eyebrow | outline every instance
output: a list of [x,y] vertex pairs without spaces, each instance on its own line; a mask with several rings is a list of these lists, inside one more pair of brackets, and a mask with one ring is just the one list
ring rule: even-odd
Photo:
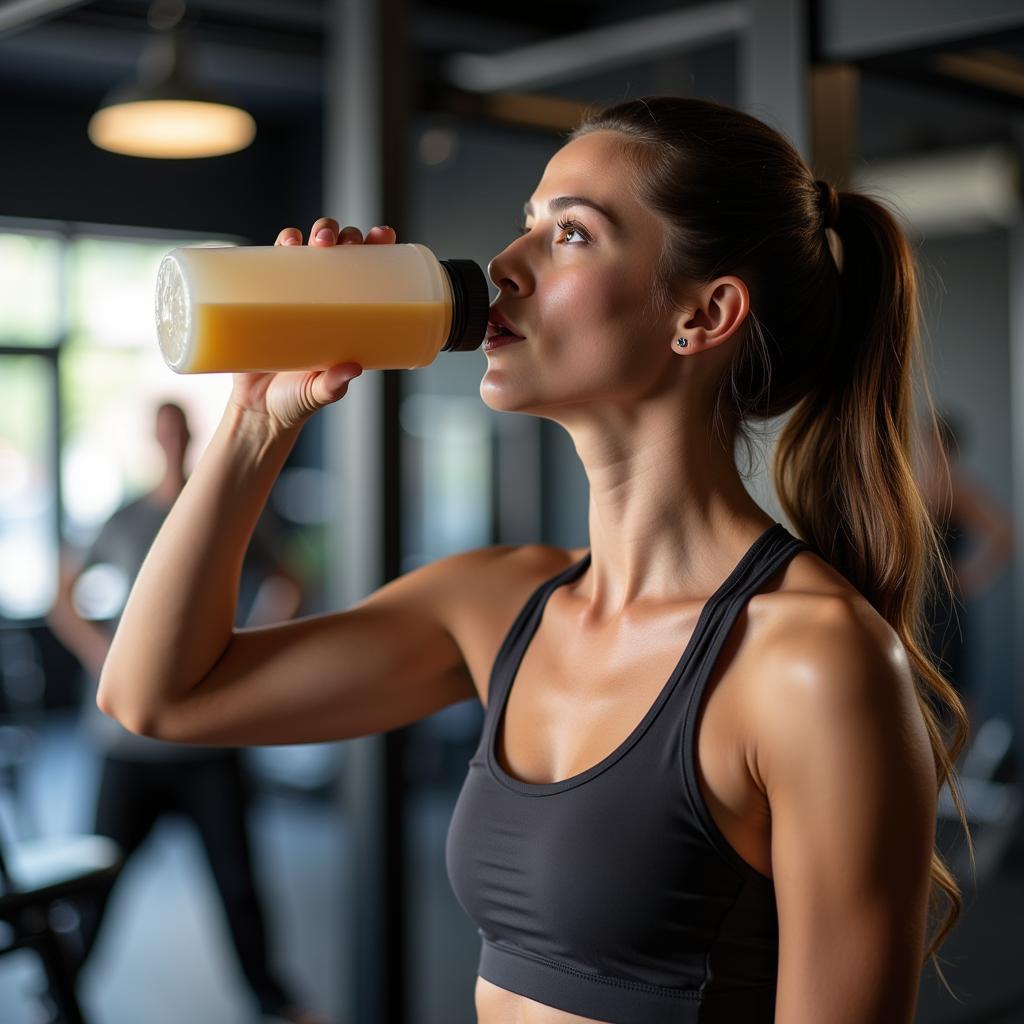
[[[620,227],[619,221],[604,207],[594,200],[584,196],[574,195],[557,196],[549,201],[548,205],[549,211],[556,212],[574,206],[584,206],[592,208],[602,215],[616,228]],[[532,203],[526,202],[523,207],[524,215],[529,216],[533,215],[534,209]]]

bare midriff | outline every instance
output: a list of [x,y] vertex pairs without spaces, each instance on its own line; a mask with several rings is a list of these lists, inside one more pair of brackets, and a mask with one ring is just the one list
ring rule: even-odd
[[584,1017],[560,1010],[501,988],[478,976],[475,993],[475,1002],[478,1024],[609,1024],[609,1022]]

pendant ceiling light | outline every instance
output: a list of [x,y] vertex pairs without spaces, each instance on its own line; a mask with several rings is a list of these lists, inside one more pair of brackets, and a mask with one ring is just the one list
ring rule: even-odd
[[168,4],[157,2],[150,11],[150,24],[160,28],[142,51],[136,78],[115,88],[103,100],[88,124],[88,136],[96,146],[116,153],[141,157],[170,159],[212,157],[239,151],[251,144],[256,132],[255,121],[248,112],[223,100],[198,82],[191,71],[185,39],[176,26],[184,14],[184,4],[172,3],[173,15],[167,17]]

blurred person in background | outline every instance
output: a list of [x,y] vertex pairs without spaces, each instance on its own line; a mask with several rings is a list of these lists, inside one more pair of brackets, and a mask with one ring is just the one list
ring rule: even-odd
[[[74,599],[75,586],[87,571],[100,565],[116,569],[127,591],[165,517],[185,484],[185,459],[191,435],[185,410],[173,402],[164,402],[155,413],[155,435],[164,457],[163,477],[151,491],[123,505],[105,523],[80,562],[62,557],[58,596],[46,620],[58,639],[76,655],[93,682],[84,692],[83,717],[87,733],[102,760],[93,831],[119,843],[126,864],[164,813],[183,813],[198,829],[221,899],[240,966],[265,1020],[326,1024],[325,1018],[302,1008],[291,991],[269,966],[265,922],[253,876],[251,848],[246,821],[248,790],[239,749],[170,744],[133,734],[97,709],[94,688],[120,616],[97,623],[81,615]],[[290,620],[299,610],[304,596],[301,582],[279,556],[280,538],[277,525],[265,513],[245,555],[240,584],[239,620],[250,626]],[[113,887],[96,903],[77,907],[80,920],[78,940],[68,951],[77,974],[93,949]]]
[[945,410],[938,417],[938,432],[933,434],[922,427],[921,434],[926,440],[923,459],[922,492],[939,529],[944,550],[952,571],[953,592],[941,585],[927,604],[931,649],[934,656],[945,663],[947,677],[959,693],[967,708],[973,737],[978,727],[978,695],[972,687],[969,675],[964,615],[965,603],[979,598],[1010,567],[1014,553],[1013,519],[980,482],[963,467],[960,457],[964,431],[957,418]]

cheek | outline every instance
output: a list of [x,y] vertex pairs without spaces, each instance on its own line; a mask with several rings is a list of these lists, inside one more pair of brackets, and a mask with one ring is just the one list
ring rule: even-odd
[[562,404],[602,398],[634,398],[650,391],[652,376],[662,372],[656,349],[665,343],[658,337],[662,331],[649,308],[650,278],[635,264],[624,269],[621,262],[613,266],[562,267],[544,279],[537,280],[534,331],[528,343],[533,347],[518,362],[513,352],[504,362],[500,356],[491,361],[481,384],[481,398],[495,410],[529,412],[543,415]]
[[624,274],[620,266],[595,273],[592,268],[561,276],[540,291],[542,298],[539,305],[541,331],[546,355],[556,361],[562,352],[574,356],[585,355],[590,365],[610,367],[635,364],[638,351],[651,342],[655,329],[649,309],[650,284],[646,276]]

